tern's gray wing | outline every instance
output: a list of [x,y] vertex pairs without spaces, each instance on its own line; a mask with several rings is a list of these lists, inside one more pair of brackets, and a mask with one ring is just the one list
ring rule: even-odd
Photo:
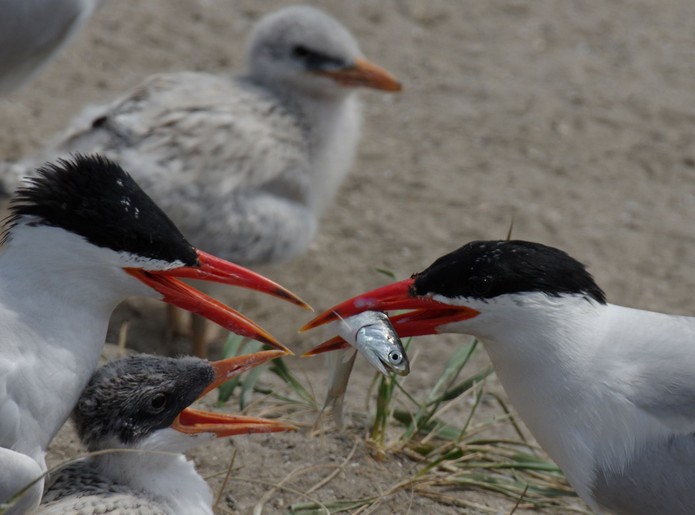
[[685,515],[692,515],[695,501],[695,435],[687,434],[652,442],[643,447],[624,467],[600,468],[596,470],[596,475],[592,488],[594,498],[606,509],[615,513],[628,513],[632,515],[650,515],[654,514]]
[[613,351],[622,355],[613,357],[607,362],[622,363],[620,367],[607,372],[622,380],[616,382],[620,392],[628,402],[652,416],[661,424],[680,434],[695,433],[695,318],[654,313],[640,312],[640,317],[643,325],[632,324],[640,332],[632,337],[623,331],[622,339]]
[[176,223],[193,244],[226,258],[241,263],[275,262],[292,258],[307,246],[313,237],[317,225],[315,211],[308,206],[312,176],[307,173],[309,153],[306,131],[300,116],[270,93],[244,80],[231,80],[200,73],[184,72],[153,76],[129,93],[109,105],[87,109],[77,120],[59,145],[43,158],[67,155],[72,152],[101,152],[119,161]]
[[0,0],[0,96],[10,92],[20,86],[74,36],[89,18],[100,0]]
[[137,513],[143,515],[163,515],[170,512],[166,506],[133,491],[127,487],[113,482],[103,477],[89,461],[80,461],[69,466],[59,472],[55,478],[49,479],[50,485],[46,490],[37,513],[41,515],[63,515],[79,513]]

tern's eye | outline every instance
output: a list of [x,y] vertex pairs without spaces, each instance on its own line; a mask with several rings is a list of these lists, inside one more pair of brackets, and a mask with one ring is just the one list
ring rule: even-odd
[[397,365],[401,363],[403,359],[403,357],[401,353],[397,351],[391,351],[389,354],[389,360],[392,364]]
[[167,395],[163,393],[156,393],[150,401],[149,411],[152,413],[159,413],[163,411],[167,404]]

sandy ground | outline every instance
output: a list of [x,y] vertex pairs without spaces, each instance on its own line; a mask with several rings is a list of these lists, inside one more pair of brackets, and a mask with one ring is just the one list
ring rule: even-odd
[[[511,1],[325,0],[314,3],[337,17],[356,34],[366,55],[399,76],[406,88],[398,97],[365,91],[365,128],[356,165],[323,223],[319,236],[303,258],[287,266],[261,270],[320,308],[387,281],[375,268],[388,268],[403,278],[468,240],[504,238],[513,218],[514,236],[557,246],[586,263],[613,303],[672,313],[694,314],[695,264],[695,62],[694,3],[688,0],[638,1]],[[106,101],[155,72],[193,69],[225,74],[242,69],[244,35],[262,14],[288,2],[240,0],[123,0],[107,2],[77,41],[36,80],[0,104],[0,157],[14,159],[38,149],[86,104]],[[266,492],[265,513],[285,513],[289,505],[307,500],[301,495],[341,465],[354,447],[354,455],[333,480],[310,495],[323,501],[356,499],[383,494],[418,469],[403,455],[388,455],[385,461],[375,461],[365,441],[364,401],[372,372],[360,359],[348,396],[348,408],[355,413],[343,435],[329,428],[320,438],[306,432],[235,439],[195,452],[198,468],[218,491],[235,448],[234,478],[225,488],[218,510],[222,513],[248,513]],[[297,335],[296,328],[310,317],[278,302],[250,295],[230,300],[294,348],[306,351],[321,335]],[[187,346],[163,348],[160,343],[162,307],[134,302],[116,314],[114,329],[125,319],[134,319],[128,345],[141,350],[174,353],[187,351]],[[422,397],[461,338],[439,337],[416,341],[417,357],[406,387]],[[385,496],[375,513],[458,513],[462,510],[401,490]],[[289,364],[322,398],[326,372],[322,360],[290,360]],[[446,494],[508,513],[514,504],[495,496],[456,489]],[[67,429],[55,443],[51,462],[79,453],[73,434]],[[461,426],[466,415],[466,402],[448,414],[450,423]],[[287,478],[287,489],[271,490],[270,485]],[[509,429],[497,424],[491,433],[500,434]],[[486,358],[482,351],[475,366],[483,366]]]

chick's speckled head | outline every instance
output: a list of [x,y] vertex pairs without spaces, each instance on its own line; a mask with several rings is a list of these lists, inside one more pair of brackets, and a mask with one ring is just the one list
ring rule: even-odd
[[192,357],[176,358],[166,358],[142,355],[130,357],[108,363],[96,372],[85,389],[73,413],[73,418],[80,438],[91,452],[113,444],[114,439],[125,445],[130,445],[146,437],[154,431],[169,427],[181,412],[197,399],[214,378],[214,370],[207,361]]

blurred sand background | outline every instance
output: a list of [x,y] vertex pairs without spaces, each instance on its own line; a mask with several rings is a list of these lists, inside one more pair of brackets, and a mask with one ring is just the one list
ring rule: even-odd
[[[695,315],[695,227],[695,3],[687,0],[582,1],[326,0],[311,3],[337,17],[355,34],[368,58],[392,71],[405,85],[400,96],[364,91],[364,131],[356,163],[309,252],[288,266],[262,268],[262,272],[293,290],[318,309],[388,281],[376,268],[390,269],[402,279],[469,240],[505,238],[513,218],[513,236],[560,247],[587,265],[612,302],[649,310]],[[79,38],[33,82],[0,103],[0,158],[13,160],[40,148],[86,105],[108,101],[154,72],[196,70],[225,75],[243,72],[244,40],[254,22],[265,13],[289,2],[240,0],[110,0],[99,10]],[[413,463],[398,455],[377,463],[362,440],[365,425],[355,420],[342,435],[329,428],[322,438],[299,434],[237,438],[194,453],[200,470],[218,491],[235,447],[234,480],[226,486],[219,513],[248,513],[271,485],[290,475],[287,485],[304,492],[339,465],[356,445],[351,463],[331,482],[311,495],[322,500],[355,499],[381,494],[413,472]],[[322,335],[298,335],[295,330],[311,316],[262,296],[232,294],[226,298],[293,348],[307,351]],[[123,319],[134,319],[128,345],[143,351],[185,353],[186,344],[165,348],[160,342],[163,307],[137,301],[118,311],[110,342]],[[417,355],[406,387],[416,393],[430,388],[461,337],[431,337],[414,342]],[[376,507],[375,513],[461,513],[458,509],[399,490]],[[364,413],[365,391],[374,373],[360,359],[348,395],[348,410]],[[326,373],[323,359],[289,361],[289,365],[322,396]],[[294,492],[279,490],[271,494],[262,513],[285,513],[289,504],[307,500]],[[460,490],[447,493],[507,512],[514,504],[498,497]],[[77,453],[75,438],[68,429],[54,444],[53,462]],[[461,425],[466,416],[465,401],[450,423]],[[476,362],[483,367],[486,357],[481,350]],[[303,471],[312,462],[316,470]]]

